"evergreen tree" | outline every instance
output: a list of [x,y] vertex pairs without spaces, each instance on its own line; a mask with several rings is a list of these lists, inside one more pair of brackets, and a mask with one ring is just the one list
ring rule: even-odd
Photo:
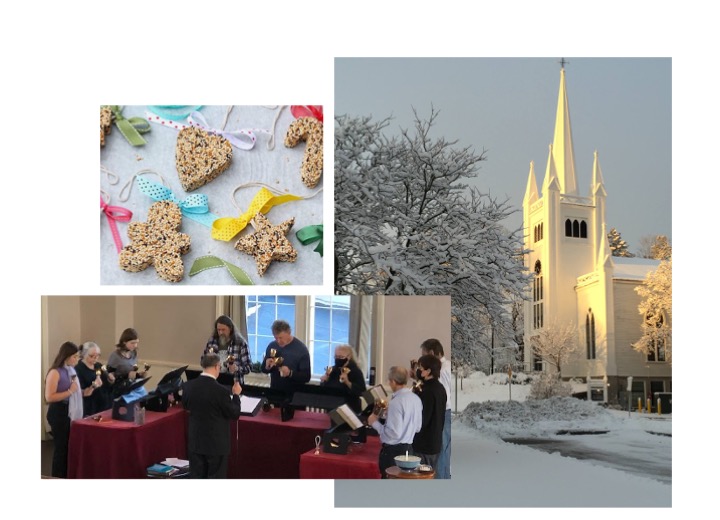
[[608,233],[607,238],[608,236],[609,246],[612,252],[612,256],[619,257],[635,257],[628,249],[626,241],[622,239],[620,232],[616,228],[612,228]]

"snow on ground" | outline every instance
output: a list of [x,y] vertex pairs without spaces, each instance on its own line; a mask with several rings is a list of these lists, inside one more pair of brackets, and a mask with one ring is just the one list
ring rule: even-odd
[[[530,384],[507,384],[507,375],[475,373],[457,384],[457,410],[461,412],[453,421],[453,481],[460,483],[475,474],[475,479],[488,477],[488,506],[557,506],[667,507],[671,505],[672,475],[672,416],[612,410],[595,403],[572,398],[528,399]],[[583,384],[574,384],[574,391],[586,390]],[[525,380],[525,376],[518,373],[518,379]],[[511,444],[514,440],[527,445]]]
[[[536,401],[527,399],[530,385],[506,385],[507,376],[499,374],[489,377],[477,372],[457,385],[458,410],[467,412],[454,417],[452,425],[452,479],[448,481],[433,481],[432,492],[418,493],[417,486],[393,486],[392,493],[387,493],[387,483],[364,481],[335,481],[335,506],[354,508],[379,507],[514,508],[548,507],[548,515],[557,518],[564,515],[575,519],[579,513],[572,508],[588,508],[581,513],[584,518],[607,518],[606,508],[663,508],[662,513],[672,513],[672,455],[671,417],[623,412],[573,398]],[[608,431],[598,435],[558,435],[559,430]],[[637,509],[619,517],[637,516]],[[532,442],[536,447],[509,442]],[[584,385],[578,385],[574,390],[585,390]]]

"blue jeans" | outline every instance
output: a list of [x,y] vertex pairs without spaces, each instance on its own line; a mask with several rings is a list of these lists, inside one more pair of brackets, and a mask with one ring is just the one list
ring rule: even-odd
[[450,479],[451,439],[451,409],[446,409],[442,436],[442,447],[438,461],[438,465],[435,477],[437,479]]

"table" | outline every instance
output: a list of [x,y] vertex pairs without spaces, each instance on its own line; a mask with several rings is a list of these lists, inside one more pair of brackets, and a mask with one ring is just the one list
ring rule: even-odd
[[427,472],[411,471],[404,471],[396,466],[392,466],[386,469],[387,479],[434,479],[435,475],[435,470]]
[[111,409],[99,414],[103,420],[99,422],[89,418],[73,421],[70,430],[68,461],[68,478],[146,478],[146,467],[170,457],[186,459],[187,445],[187,413],[180,407],[174,407],[165,412],[145,411],[145,424],[137,426],[132,422],[113,420]]
[[293,419],[286,422],[281,421],[279,408],[273,408],[267,412],[261,411],[256,417],[243,416],[237,421],[232,423],[232,444],[228,467],[228,478],[252,478],[295,479],[300,477],[299,468],[301,454],[315,446],[315,437],[322,434],[332,425],[328,414],[296,410]]
[[314,448],[302,454],[300,458],[300,478],[305,479],[380,479],[381,475],[379,469],[378,462],[381,445],[379,437],[369,436],[366,443],[351,444],[349,453],[344,455],[328,453],[321,451],[316,456]]

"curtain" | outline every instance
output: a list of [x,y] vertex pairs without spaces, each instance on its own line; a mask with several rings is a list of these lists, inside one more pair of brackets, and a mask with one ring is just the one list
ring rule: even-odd
[[372,345],[372,303],[373,297],[353,295],[351,296],[350,311],[349,336],[349,344],[354,347],[358,366],[362,369],[363,373],[367,379],[371,366],[373,366]]

